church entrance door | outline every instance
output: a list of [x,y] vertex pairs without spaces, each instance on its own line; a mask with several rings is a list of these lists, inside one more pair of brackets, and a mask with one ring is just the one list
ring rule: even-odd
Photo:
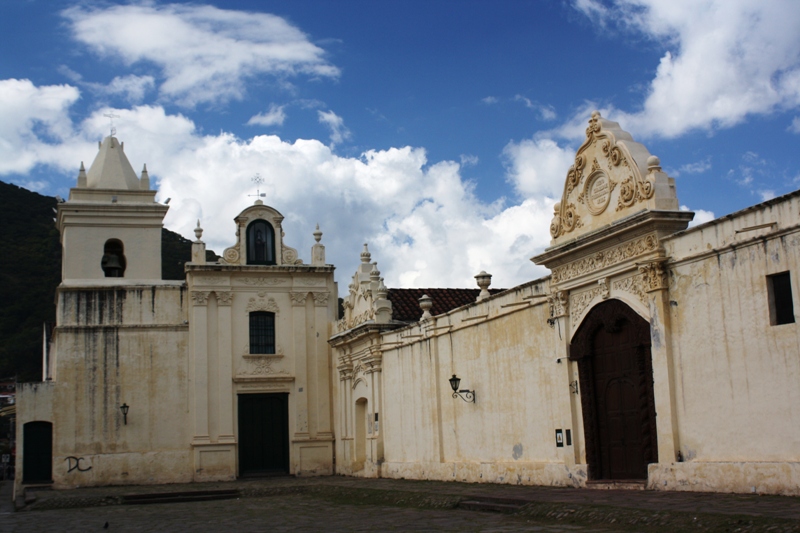
[[626,480],[647,479],[647,465],[657,461],[656,428],[649,324],[625,304],[617,300],[609,300],[592,309],[576,333],[570,349],[570,358],[579,362],[586,448],[590,479],[601,480]]
[[282,393],[273,394],[242,394],[238,396],[239,467],[239,477],[289,474],[288,394]]

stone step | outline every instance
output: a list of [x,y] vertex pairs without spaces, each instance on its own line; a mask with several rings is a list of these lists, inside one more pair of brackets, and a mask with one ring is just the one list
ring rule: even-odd
[[239,491],[235,489],[225,490],[192,491],[184,492],[160,493],[134,494],[126,495],[122,497],[122,504],[131,505],[165,503],[194,502],[239,498]]
[[596,480],[594,481],[587,481],[585,486],[589,489],[604,490],[646,490],[646,480]]

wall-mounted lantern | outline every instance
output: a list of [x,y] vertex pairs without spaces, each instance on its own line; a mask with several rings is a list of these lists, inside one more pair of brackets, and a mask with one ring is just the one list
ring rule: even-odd
[[129,406],[125,403],[123,403],[120,407],[120,409],[123,415],[124,419],[124,425],[127,425],[127,415],[129,410]]
[[[471,403],[476,403],[476,394],[475,390],[470,391],[469,389],[459,390],[460,380],[454,373],[452,377],[449,380],[449,382],[453,391],[453,398],[459,397],[466,402]],[[463,392],[464,396],[461,396]]]

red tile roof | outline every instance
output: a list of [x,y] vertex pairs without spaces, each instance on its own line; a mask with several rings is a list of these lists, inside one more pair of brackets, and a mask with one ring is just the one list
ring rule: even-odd
[[[388,298],[392,304],[393,314],[393,320],[408,322],[415,322],[420,320],[422,313],[419,303],[419,298],[426,295],[432,298],[433,304],[431,315],[439,315],[461,306],[476,302],[480,289],[419,288],[409,289],[397,289],[389,288],[388,293]],[[492,295],[506,289],[488,289]]]

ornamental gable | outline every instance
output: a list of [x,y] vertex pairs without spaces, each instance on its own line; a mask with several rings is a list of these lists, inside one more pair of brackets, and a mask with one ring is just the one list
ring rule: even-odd
[[662,211],[679,211],[674,180],[662,171],[659,159],[651,154],[643,145],[634,141],[629,133],[622,130],[618,123],[602,118],[599,112],[594,111],[586,131],[586,138],[576,154],[574,163],[567,173],[561,201],[555,204],[553,218],[550,226],[551,246],[556,246],[615,223],[636,213],[647,210]]
[[234,219],[236,223],[236,244],[225,249],[220,262],[233,265],[299,265],[304,262],[298,258],[297,250],[286,245],[283,240],[285,236],[281,224],[285,217],[275,209],[266,205],[260,200],[256,200],[255,204],[245,209]]

